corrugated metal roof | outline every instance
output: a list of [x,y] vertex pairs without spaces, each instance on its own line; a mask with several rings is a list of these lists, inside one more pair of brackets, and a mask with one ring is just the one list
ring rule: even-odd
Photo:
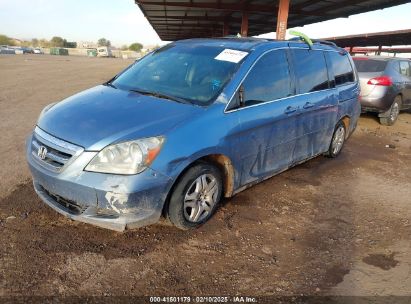
[[[249,23],[248,34],[252,36],[275,31],[278,11],[278,1],[250,0],[243,0],[237,1],[229,0],[134,0],[138,5],[154,29],[162,40],[169,41],[197,37],[221,37],[223,33],[223,26],[225,21],[229,26],[229,34],[234,35],[240,32],[242,16],[243,11],[248,13]],[[291,0],[288,24],[289,28],[352,15],[411,2],[406,0]]]
[[383,46],[406,45],[411,45],[411,29],[406,30],[402,30],[385,32],[369,33],[357,35],[344,36],[336,37],[325,38],[326,40],[331,41],[342,47],[368,46]]

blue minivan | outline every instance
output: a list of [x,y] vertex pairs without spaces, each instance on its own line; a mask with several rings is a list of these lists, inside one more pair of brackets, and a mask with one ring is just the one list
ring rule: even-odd
[[57,211],[72,219],[119,231],[155,223],[163,216],[182,229],[194,228],[206,222],[212,215],[221,199],[230,197],[252,185],[318,155],[337,157],[345,141],[355,129],[360,112],[358,77],[351,58],[346,51],[326,42],[319,41],[309,44],[299,41],[281,41],[246,38],[220,38],[216,39],[192,39],[170,43],[139,60],[109,81],[46,107],[40,115],[37,125],[27,141],[27,158],[33,177],[35,191],[43,201]]

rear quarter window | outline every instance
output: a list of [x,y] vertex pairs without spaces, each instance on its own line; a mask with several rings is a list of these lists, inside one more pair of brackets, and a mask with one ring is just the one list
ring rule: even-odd
[[328,77],[327,68],[323,51],[303,49],[292,49],[291,51],[293,58],[295,74],[296,76],[300,94],[308,93],[323,90],[329,88],[329,81]]
[[347,54],[343,54],[338,52],[328,52],[328,55],[330,60],[331,68],[333,72],[336,86],[343,85],[347,83],[350,83],[354,81],[354,72]]
[[354,63],[358,72],[383,72],[386,68],[387,64],[387,61],[381,60],[376,60],[365,58],[355,58],[354,56]]

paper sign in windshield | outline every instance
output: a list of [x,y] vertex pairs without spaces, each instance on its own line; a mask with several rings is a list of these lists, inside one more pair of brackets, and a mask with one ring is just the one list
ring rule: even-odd
[[244,57],[248,55],[248,52],[245,52],[236,50],[228,49],[224,49],[219,55],[215,57],[216,60],[227,61],[231,62],[236,63],[240,62]]

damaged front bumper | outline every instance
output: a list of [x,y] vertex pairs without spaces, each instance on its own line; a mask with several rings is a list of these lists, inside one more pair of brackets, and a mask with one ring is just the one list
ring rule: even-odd
[[[57,170],[51,170],[49,164],[43,164],[41,159],[37,155],[38,143],[33,145],[37,138],[40,139],[40,145],[44,145],[51,150],[51,157],[66,155],[64,151],[48,138],[46,140],[34,134],[27,139],[27,160],[32,174],[35,191],[44,202],[58,212],[74,220],[92,224],[101,227],[119,231],[145,226],[157,222],[161,215],[163,206],[172,184],[171,179],[149,168],[139,174],[133,175],[116,175],[83,171],[85,167],[96,154],[97,152],[84,151],[72,157]],[[53,159],[50,164],[55,165]]]

